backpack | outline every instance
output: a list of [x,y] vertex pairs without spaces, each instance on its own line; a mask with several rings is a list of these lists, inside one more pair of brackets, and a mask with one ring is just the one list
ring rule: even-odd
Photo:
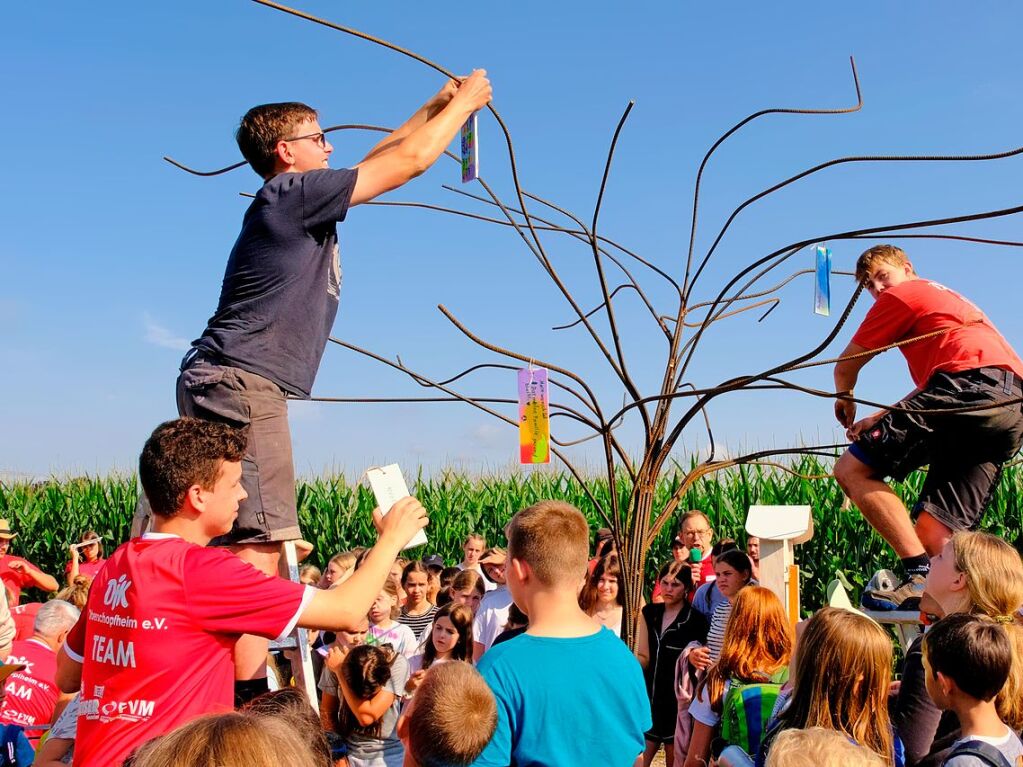
[[721,721],[721,736],[730,745],[736,745],[748,754],[756,754],[760,745],[783,684],[788,680],[788,668],[782,668],[764,682],[745,682],[735,679],[731,680],[722,706]]
[[945,758],[945,762],[956,756],[971,756],[993,767],[1012,767],[1007,758],[995,747],[988,743],[978,740],[966,740],[954,747]]
[[18,761],[17,752],[18,742],[19,736],[24,732],[22,727],[14,725],[0,725],[3,729],[2,736],[0,739],[0,767],[18,767],[23,763]]

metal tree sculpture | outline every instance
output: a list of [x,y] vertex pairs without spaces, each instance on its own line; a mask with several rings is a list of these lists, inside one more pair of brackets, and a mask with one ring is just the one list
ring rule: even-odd
[[[517,207],[507,205],[483,179],[478,180],[485,197],[445,188],[496,207],[501,218],[426,203],[378,201],[373,205],[423,208],[513,228],[567,303],[576,319],[553,330],[582,326],[626,395],[624,405],[608,410],[581,376],[555,363],[499,346],[478,336],[441,304],[438,309],[467,338],[506,361],[482,362],[440,381],[407,367],[399,357],[393,360],[334,337],[331,342],[391,367],[444,396],[387,398],[315,397],[322,402],[464,402],[517,428],[518,420],[494,408],[517,405],[517,399],[471,397],[454,387],[458,381],[480,370],[516,370],[524,364],[539,364],[553,373],[550,384],[575,400],[572,404],[551,401],[551,415],[583,425],[591,434],[575,441],[551,437],[552,451],[577,481],[603,522],[612,530],[622,562],[622,585],[625,603],[622,637],[633,647],[648,550],[664,526],[672,520],[687,491],[701,477],[739,464],[762,463],[784,454],[832,455],[842,445],[822,445],[753,452],[737,457],[717,458],[706,407],[713,399],[732,392],[785,388],[827,399],[840,395],[799,385],[780,376],[799,369],[836,362],[817,358],[839,334],[863,288],[858,286],[829,335],[805,353],[767,369],[700,389],[686,381],[687,370],[712,323],[765,306],[764,318],[780,301],[776,293],[793,279],[812,270],[799,270],[767,288],[756,286],[804,248],[817,242],[890,236],[953,239],[1013,246],[1023,243],[944,234],[902,234],[920,228],[1006,216],[1023,211],[1023,206],[938,219],[893,224],[841,232],[823,232],[787,245],[741,268],[710,301],[692,302],[694,290],[731,223],[746,207],[778,190],[826,168],[845,163],[882,162],[974,161],[1006,158],[1023,153],[1023,147],[997,153],[975,155],[887,156],[844,156],[804,170],[754,195],[736,207],[697,264],[695,249],[700,187],[710,157],[732,135],[759,117],[776,114],[815,115],[849,114],[863,107],[855,63],[850,60],[857,103],[844,109],[765,109],[750,115],[725,132],[707,151],[696,175],[688,251],[681,274],[664,269],[598,232],[600,209],[618,138],[633,106],[630,101],[613,133],[597,200],[589,225],[564,208],[528,192],[520,184],[513,145],[507,127],[494,107],[487,107],[502,130],[507,146]],[[625,290],[634,291],[667,343],[666,361],[658,392],[642,394],[631,375],[618,327],[614,301]],[[547,256],[541,233],[572,237],[589,245],[602,302],[585,311]],[[662,508],[653,508],[656,485],[685,429],[701,415],[710,438],[708,456],[688,470]],[[600,440],[608,485],[587,483],[564,449],[591,440]],[[253,1],[383,46],[414,59],[451,78],[452,73],[422,56],[372,36],[266,0]],[[674,304],[668,312],[658,310],[625,262],[636,262],[670,287]],[[640,419],[644,443],[638,461],[627,453],[614,432],[629,417]],[[573,226],[563,226],[529,211],[527,199],[570,219]],[[177,167],[200,176],[216,175],[243,166],[243,162],[213,171],[198,171],[165,157]],[[369,125],[337,125],[325,130],[390,131],[386,128]],[[605,265],[612,264],[624,278],[612,289]],[[590,319],[601,314],[610,332],[607,341]],[[847,397],[861,403],[895,410],[899,407]],[[684,412],[675,413],[676,400],[686,402]],[[701,320],[690,319],[696,311],[706,312]],[[919,340],[914,337],[888,348]]]

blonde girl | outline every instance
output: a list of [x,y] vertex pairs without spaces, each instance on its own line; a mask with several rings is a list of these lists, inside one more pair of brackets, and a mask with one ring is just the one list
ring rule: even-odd
[[389,645],[398,653],[408,659],[415,651],[418,642],[411,628],[394,620],[400,615],[397,587],[392,579],[388,578],[379,594],[371,606],[368,615],[370,625],[366,643],[370,645]]
[[894,741],[887,708],[893,653],[892,642],[883,628],[865,616],[837,608],[827,607],[818,611],[807,623],[798,644],[793,673],[793,689],[786,706],[768,732],[755,762],[764,765],[774,739],[782,730],[821,727],[836,731],[858,744],[866,747],[882,758],[889,767],[903,760],[895,758]]

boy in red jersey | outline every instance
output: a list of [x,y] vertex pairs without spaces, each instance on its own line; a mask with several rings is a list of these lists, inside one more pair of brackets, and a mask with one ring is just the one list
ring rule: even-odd
[[146,443],[140,459],[140,479],[155,516],[153,531],[120,546],[93,583],[88,603],[58,657],[57,683],[65,693],[81,689],[79,721],[74,760],[75,767],[97,767],[118,764],[141,744],[203,714],[230,710],[234,701],[234,645],[243,633],[270,638],[286,635],[296,625],[333,630],[351,629],[361,622],[389,574],[390,567],[403,545],[426,524],[425,510],[414,498],[401,499],[378,523],[381,536],[356,573],[342,585],[328,591],[265,575],[224,549],[205,546],[211,539],[230,530],[245,492],[241,480],[247,433],[226,425],[192,418],[183,418],[160,425]]
[[[863,605],[876,609],[918,610],[931,555],[937,555],[955,530],[976,529],[1000,475],[1002,464],[1017,452],[1023,439],[1023,413],[1020,403],[1002,404],[1022,396],[1023,362],[979,308],[943,285],[918,277],[902,249],[882,244],[866,250],[857,261],[856,275],[876,301],[834,368],[836,393],[851,395],[861,368],[874,356],[870,352],[900,341],[919,339],[898,347],[905,357],[916,388],[898,403],[899,410],[881,410],[857,422],[855,402],[837,398],[834,411],[853,443],[836,464],[833,473],[847,495],[902,560],[906,580],[892,591],[871,591],[864,594]],[[911,516],[884,479],[903,480],[912,470],[929,464],[929,472]],[[928,412],[969,406],[990,407],[965,413]]]

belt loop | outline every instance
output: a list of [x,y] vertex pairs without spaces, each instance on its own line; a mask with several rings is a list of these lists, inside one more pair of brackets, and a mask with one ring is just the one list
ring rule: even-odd
[[1011,396],[1014,378],[1014,374],[1010,369],[1004,370],[1003,385],[1003,391],[1006,396]]
[[182,360],[179,368],[179,372],[183,372],[187,368],[188,368],[199,354],[199,349],[196,347],[191,347]]

